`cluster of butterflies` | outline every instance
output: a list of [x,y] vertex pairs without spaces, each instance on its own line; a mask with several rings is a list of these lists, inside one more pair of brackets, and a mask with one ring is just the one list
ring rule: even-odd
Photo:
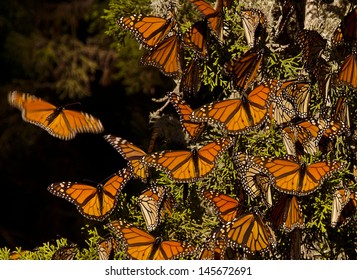
[[[193,110],[183,97],[187,93],[197,92],[200,87],[201,65],[209,52],[208,41],[214,39],[219,45],[224,41],[223,24],[224,12],[231,7],[233,1],[217,0],[216,7],[202,0],[188,0],[204,16],[203,20],[195,23],[182,35],[172,8],[167,18],[138,15],[126,16],[119,19],[118,24],[132,33],[142,46],[149,51],[140,59],[143,64],[155,66],[164,74],[180,80],[178,89],[167,94],[167,98],[179,115],[180,123],[189,143],[197,146],[187,150],[167,150],[147,153],[134,144],[120,137],[105,134],[104,138],[127,160],[128,165],[97,185],[74,182],[58,182],[47,186],[50,192],[73,203],[85,218],[102,222],[111,215],[117,206],[119,194],[131,178],[138,179],[150,186],[139,195],[138,202],[148,231],[139,228],[122,219],[112,221],[107,225],[124,244],[125,253],[129,259],[170,259],[192,256],[201,259],[215,259],[236,258],[239,250],[249,253],[263,252],[273,247],[277,243],[273,228],[291,232],[305,227],[304,215],[299,199],[317,191],[329,177],[345,169],[344,161],[324,160],[311,163],[306,160],[306,155],[333,154],[334,140],[340,136],[350,137],[349,115],[346,97],[342,94],[331,108],[325,107],[311,117],[310,106],[312,81],[300,78],[283,81],[275,79],[257,81],[265,52],[265,46],[267,22],[263,13],[255,9],[242,10],[240,14],[249,50],[239,57],[224,63],[224,70],[231,79],[234,88],[240,92],[240,97],[216,101]],[[208,178],[217,168],[218,161],[227,151],[232,159],[244,191],[254,200],[262,202],[265,207],[265,214],[257,209],[248,213],[244,210],[245,196],[238,198],[214,190],[202,189],[202,197],[214,210],[221,223],[199,249],[183,241],[164,241],[155,230],[175,209],[175,199],[168,188],[155,182],[153,171],[163,172],[173,183],[193,183]],[[101,122],[89,114],[55,106],[34,96],[13,91],[9,96],[9,102],[22,111],[22,119],[43,128],[53,136],[67,140],[82,132],[99,133],[103,131]],[[319,88],[326,98],[330,95],[331,68],[322,56],[326,41],[316,31],[300,30],[296,37],[302,51],[303,62],[312,80],[317,80]],[[281,135],[287,155],[278,157],[262,155],[253,155],[240,151],[238,140],[252,131],[258,131],[266,122],[276,126]],[[356,88],[354,43],[357,35],[357,8],[343,19],[333,37],[334,42],[352,49],[352,54],[342,63],[337,80]],[[357,203],[354,190],[342,186],[333,195],[331,222],[332,227],[346,224],[355,213]],[[100,259],[108,259],[120,247],[116,238],[111,238],[98,245]],[[203,142],[198,140],[212,127],[218,130],[222,137]],[[183,68],[184,46],[192,48],[195,53],[187,68]],[[274,197],[273,188],[278,192]]]

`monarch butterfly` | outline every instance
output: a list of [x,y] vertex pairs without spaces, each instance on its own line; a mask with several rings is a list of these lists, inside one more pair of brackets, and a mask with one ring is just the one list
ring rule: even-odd
[[70,244],[72,245],[62,247],[60,248],[53,254],[51,259],[54,260],[73,260],[76,255],[78,251],[78,248],[76,244]]
[[179,88],[181,92],[183,92],[186,94],[194,94],[198,92],[200,90],[202,73],[201,60],[199,57],[194,57],[189,63],[187,67],[186,67],[181,79]]
[[187,103],[176,94],[173,92],[168,93],[168,97],[171,103],[172,103],[180,117],[180,122],[183,128],[188,134],[189,139],[194,141],[197,140],[205,128],[205,123],[199,123],[191,121],[190,117],[193,110],[191,109]]
[[349,107],[347,102],[347,98],[345,95],[341,95],[337,100],[336,104],[333,109],[331,116],[331,119],[335,120],[344,124],[349,128],[350,126],[350,122]]
[[246,90],[254,79],[256,78],[260,70],[264,55],[264,49],[257,51],[253,49],[250,49],[242,55],[237,59],[234,59],[228,62],[224,66],[224,70],[226,74],[230,76],[233,80],[234,87],[235,87],[239,90]]
[[146,164],[149,167],[154,167],[166,173],[172,181],[185,183],[194,182],[205,177],[215,169],[218,157],[230,147],[233,143],[231,137],[225,137],[209,143],[199,149],[194,149],[190,151],[182,150],[169,150],[158,152],[145,156],[142,162]]
[[42,128],[55,137],[65,140],[73,139],[77,133],[99,133],[103,131],[103,127],[100,120],[87,113],[65,109],[65,106],[57,107],[41,99],[29,94],[14,91],[9,93],[8,98],[10,104],[15,107],[21,110],[23,120],[38,126]]
[[113,230],[117,236],[122,239],[125,245],[125,249],[126,253],[130,259],[143,260],[167,260],[174,259],[182,257],[189,255],[193,253],[195,248],[192,246],[184,242],[174,241],[163,241],[160,237],[156,238],[144,231],[136,227],[121,220],[117,220],[108,224],[109,228]]
[[355,74],[357,70],[357,57],[354,49],[352,53],[346,57],[339,70],[338,76],[338,80],[341,82],[353,87],[353,88],[357,88],[357,75],[355,75]]
[[224,256],[227,246],[226,242],[223,237],[219,239],[216,239],[207,241],[207,243],[203,245],[203,247],[201,251],[198,259],[203,260],[220,260],[224,259]]
[[115,238],[111,237],[108,238],[98,243],[97,244],[97,249],[100,261],[101,260],[113,260],[114,258],[115,251],[118,249],[118,242]]
[[238,213],[238,209],[239,201],[225,194],[206,190],[202,192],[203,197],[214,207],[214,208],[218,217],[220,218],[222,222],[228,222],[232,220],[236,217]]
[[287,194],[302,196],[307,195],[315,191],[321,186],[325,179],[340,170],[344,168],[343,163],[336,161],[325,161],[313,163],[308,165],[305,163],[300,163],[290,157],[282,158],[272,158],[255,156],[253,159],[255,163],[264,168],[273,182],[273,186],[278,190]]
[[141,64],[146,65],[153,66],[159,69],[163,74],[171,77],[176,78],[181,74],[182,70],[182,50],[181,35],[177,33],[170,36],[166,38],[161,42],[141,57],[140,62]]
[[155,182],[150,188],[145,190],[140,194],[138,202],[146,224],[148,231],[152,231],[156,229],[165,211],[166,212],[172,215],[172,209],[173,201],[169,192],[167,188],[163,186],[159,186]]
[[287,81],[278,83],[279,85],[277,89],[272,96],[269,109],[269,116],[271,120],[274,119],[275,123],[279,125],[287,123],[296,118],[306,118],[309,113],[309,106],[311,94],[310,89],[310,83],[302,81],[296,80],[289,80]]
[[236,259],[236,254],[235,249],[232,248],[228,246],[227,242],[225,237],[220,230],[213,232],[213,235],[206,240],[202,247],[203,247],[201,251],[198,259],[203,260],[217,260],[232,259]]
[[215,9],[210,4],[203,0],[190,0],[191,3],[197,8],[200,13],[204,15],[208,22],[208,24],[215,37],[221,42],[223,42],[223,9],[224,3],[227,3],[228,1],[221,0],[217,0]]
[[149,174],[148,175],[148,170],[146,166],[141,161],[144,156],[146,156],[146,153],[138,147],[132,143],[122,138],[111,135],[105,135],[104,138],[107,141],[128,161],[128,165],[132,171],[134,177],[140,179],[145,183]]
[[208,49],[207,48],[207,42],[209,34],[208,33],[207,24],[206,20],[202,21],[199,21],[194,23],[188,30],[184,35],[183,41],[185,45],[190,46],[188,47],[194,48],[193,49],[199,57],[203,59],[206,58]]
[[274,233],[270,227],[262,220],[261,216],[257,213],[251,213],[247,214],[244,214],[227,223],[227,224],[222,227],[221,231],[227,239],[229,243],[232,247],[242,247],[245,251],[253,253],[255,252],[268,250],[269,246],[275,246],[276,241]]
[[268,207],[272,206],[271,182],[267,174],[265,174],[263,169],[258,166],[254,165],[253,157],[247,154],[241,153],[237,153],[233,155],[233,160],[239,172],[239,176],[242,182],[244,188],[249,194],[253,199],[260,197],[264,203]]
[[300,30],[297,34],[297,41],[300,46],[302,50],[302,58],[304,63],[307,68],[311,68],[314,64],[315,60],[320,56],[322,52],[325,48],[327,43],[327,40],[323,38],[322,37],[317,31],[313,30]]
[[257,44],[257,40],[262,33],[265,32],[266,28],[266,20],[264,15],[260,10],[254,9],[249,9],[247,10],[242,10],[240,15],[242,20],[244,32],[248,45],[252,48],[256,46]]
[[334,192],[333,197],[332,207],[331,220],[331,226],[333,227],[346,225],[351,219],[355,215],[357,206],[357,201],[355,192],[350,190],[347,188],[341,188],[343,189],[338,189]]
[[269,80],[263,83],[258,86],[246,96],[244,95],[239,99],[230,99],[214,102],[203,106],[193,111],[191,115],[191,119],[196,122],[206,122],[220,126],[221,129],[230,134],[241,134],[252,130],[261,126],[265,120],[267,115],[267,107],[269,103],[269,99],[272,92],[276,85],[276,80]]
[[357,16],[357,8],[355,8],[345,16],[335,31],[333,35],[333,40],[332,40],[334,44],[339,44],[344,42],[347,43],[352,43],[356,41],[357,41],[357,28],[355,22],[356,24]]
[[168,19],[160,18],[162,17],[150,16],[136,15],[121,17],[117,23],[125,29],[133,33],[138,41],[146,48],[150,49],[154,47],[160,43],[164,39],[165,39],[175,24],[175,20],[172,13]]
[[289,123],[287,126],[283,127],[282,132],[283,140],[287,150],[288,154],[300,156],[305,152],[309,154],[315,154],[319,149],[323,151],[325,148],[326,143],[331,142],[335,137],[343,134],[348,132],[347,126],[342,122],[337,120],[332,120],[325,117],[321,116],[317,119],[311,118]]
[[102,221],[110,215],[114,209],[117,203],[117,198],[118,194],[132,176],[130,169],[125,168],[125,169],[120,170],[109,178],[104,184],[99,184],[95,187],[84,183],[70,182],[53,183],[48,187],[48,191],[57,196],[63,198],[76,205],[79,212],[85,217],[92,220]]
[[297,228],[303,229],[305,227],[304,216],[298,198],[295,196],[286,195],[282,195],[274,205],[271,209],[269,209],[274,225],[278,228],[281,227],[287,232],[290,232]]

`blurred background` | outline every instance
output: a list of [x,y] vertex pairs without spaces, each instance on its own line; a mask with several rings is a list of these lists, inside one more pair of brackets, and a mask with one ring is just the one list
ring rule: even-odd
[[[78,181],[87,180],[99,183],[126,164],[122,158],[103,138],[103,134],[111,134],[125,138],[146,150],[151,134],[148,118],[152,96],[158,98],[173,88],[172,79],[166,79],[155,70],[142,71],[142,67],[138,66],[138,60],[142,53],[134,39],[128,39],[120,53],[116,50],[115,38],[106,35],[107,25],[103,17],[108,6],[108,1],[94,0],[70,1],[40,0],[1,0],[0,5],[0,183],[0,247],[33,249],[43,243],[59,237],[64,237],[76,243],[84,239],[82,227],[94,223],[79,215],[74,205],[49,193],[46,188],[51,183],[61,181]],[[104,133],[96,135],[90,134],[78,134],[74,140],[64,141],[53,137],[42,129],[23,121],[19,110],[10,106],[7,100],[8,92],[14,90],[30,93],[59,106],[79,101],[81,103],[70,108],[90,113],[101,120],[105,129]],[[119,57],[122,52],[126,57]]]

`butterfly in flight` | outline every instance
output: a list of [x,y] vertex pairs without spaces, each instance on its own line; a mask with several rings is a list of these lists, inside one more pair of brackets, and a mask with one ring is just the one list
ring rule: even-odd
[[128,165],[132,171],[134,177],[139,179],[146,183],[149,174],[146,165],[142,163],[142,160],[147,153],[132,143],[122,138],[111,135],[105,135],[104,138],[107,141],[128,161]]
[[141,260],[167,260],[180,258],[194,253],[195,248],[187,243],[178,241],[164,241],[159,237],[156,238],[144,231],[136,227],[121,220],[115,220],[108,224],[108,227],[125,243],[125,251],[130,259]]
[[29,94],[14,91],[9,93],[8,100],[11,105],[21,110],[23,120],[38,126],[42,128],[55,137],[65,140],[73,139],[77,133],[100,133],[104,130],[100,120],[87,113],[66,109],[66,107],[70,105],[57,107],[48,102]]
[[190,141],[196,141],[198,138],[202,133],[206,126],[206,124],[204,123],[193,122],[190,118],[193,111],[191,108],[180,96],[173,92],[168,93],[168,97],[171,103],[172,103],[180,117],[180,122],[185,132],[187,132]]
[[117,198],[119,193],[124,187],[128,181],[132,176],[131,170],[127,168],[124,168],[113,175],[103,183],[94,186],[90,184],[73,182],[61,182],[53,183],[48,186],[48,191],[54,195],[65,199],[75,205],[80,213],[85,217],[92,220],[102,221],[112,213],[117,203]]

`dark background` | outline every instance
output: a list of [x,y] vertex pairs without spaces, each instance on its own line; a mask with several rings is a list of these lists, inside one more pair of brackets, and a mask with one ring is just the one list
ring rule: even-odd
[[[51,183],[61,181],[78,181],[87,180],[99,183],[127,164],[111,145],[103,139],[103,135],[110,133],[125,138],[146,150],[150,137],[150,129],[148,119],[152,96],[160,97],[160,92],[165,92],[161,85],[173,86],[161,77],[156,70],[142,78],[128,73],[123,65],[127,65],[131,71],[136,67],[141,71],[137,64],[137,54],[127,54],[133,59],[124,63],[115,49],[115,40],[104,34],[107,28],[106,23],[102,18],[104,9],[108,9],[107,1],[94,0],[78,1],[4,1],[0,3],[0,178],[0,247],[32,249],[56,238],[63,237],[77,243],[84,240],[82,227],[87,224],[97,224],[80,216],[74,205],[49,193],[46,188]],[[91,113],[102,121],[105,131],[101,134],[79,134],[73,140],[65,141],[53,137],[43,130],[22,120],[20,111],[10,106],[7,100],[8,92],[15,90],[28,92],[58,105],[63,105],[78,101],[81,103],[70,108]],[[90,71],[84,67],[85,63],[78,63],[74,69],[70,68],[72,58],[65,58],[73,51],[79,52],[72,57],[76,58],[83,54],[88,61],[95,64],[94,70]],[[71,70],[73,79],[84,76],[88,79],[74,89],[58,86],[58,82],[63,80],[65,85]],[[126,188],[135,188],[135,182],[129,182]]]

